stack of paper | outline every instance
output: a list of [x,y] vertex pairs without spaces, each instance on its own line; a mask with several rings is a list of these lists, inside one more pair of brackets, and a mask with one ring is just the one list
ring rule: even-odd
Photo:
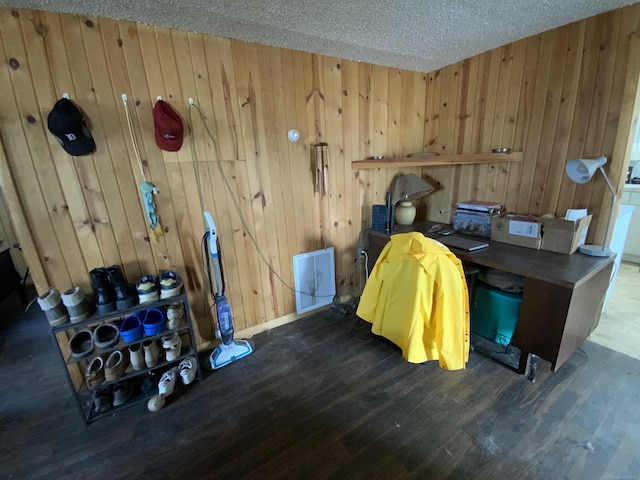
[[502,213],[503,205],[499,203],[476,200],[470,200],[463,202],[458,202],[456,206],[456,212],[454,213],[453,224],[455,230],[466,233],[482,236],[487,238],[491,238],[491,218]]

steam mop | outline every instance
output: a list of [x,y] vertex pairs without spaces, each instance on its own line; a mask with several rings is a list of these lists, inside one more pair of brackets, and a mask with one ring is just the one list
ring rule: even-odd
[[[204,210],[204,215],[208,225],[208,229],[203,238],[211,293],[216,307],[216,313],[222,344],[215,348],[209,357],[210,366],[214,370],[220,368],[246,356],[253,352],[253,346],[248,340],[235,340],[232,314],[230,304],[224,293],[224,274],[222,268],[221,254],[215,224],[209,212]],[[214,275],[216,288],[214,292],[211,276],[211,267],[209,259],[211,259]]]

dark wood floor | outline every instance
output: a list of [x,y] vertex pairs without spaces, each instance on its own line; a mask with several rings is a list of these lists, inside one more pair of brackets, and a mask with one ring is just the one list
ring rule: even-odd
[[355,319],[323,313],[256,336],[257,352],[179,391],[160,412],[150,413],[142,403],[86,426],[72,397],[42,314],[35,304],[27,315],[16,313],[20,304],[16,294],[0,305],[0,435],[0,478],[110,478],[325,479],[640,479],[640,362],[589,342],[556,373],[548,373],[548,364],[542,363],[534,384],[485,356],[472,352],[467,370],[454,372],[443,371],[434,362],[415,366],[404,362],[396,348],[371,336],[364,323],[353,329]]

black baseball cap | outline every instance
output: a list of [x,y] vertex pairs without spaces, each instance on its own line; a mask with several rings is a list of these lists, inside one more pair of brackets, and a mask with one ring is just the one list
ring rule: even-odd
[[95,142],[92,137],[84,122],[82,114],[78,108],[67,98],[61,98],[54,106],[48,117],[48,129],[54,136],[67,153],[73,156],[80,156],[87,155],[93,152],[96,147]]

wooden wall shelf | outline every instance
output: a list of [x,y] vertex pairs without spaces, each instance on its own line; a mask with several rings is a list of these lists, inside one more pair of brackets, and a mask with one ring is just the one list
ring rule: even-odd
[[367,169],[397,167],[438,166],[480,164],[489,164],[509,162],[521,162],[522,158],[522,152],[514,152],[510,153],[463,154],[445,155],[435,155],[431,157],[409,157],[387,158],[380,160],[364,160],[352,162],[352,169]]

